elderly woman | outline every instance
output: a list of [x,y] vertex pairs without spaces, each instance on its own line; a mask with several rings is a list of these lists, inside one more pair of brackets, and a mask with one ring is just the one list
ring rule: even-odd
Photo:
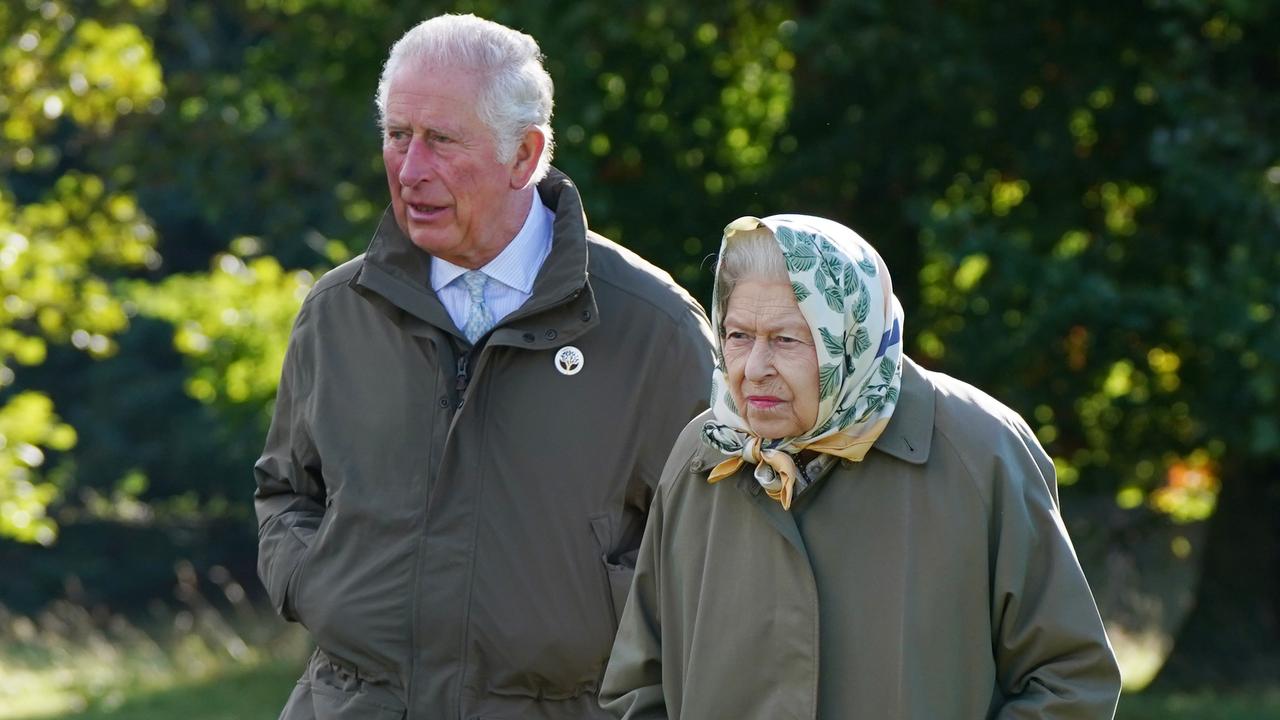
[[1086,581],[1058,512],[1054,466],[1020,416],[969,385],[919,367],[901,352],[902,312],[881,257],[854,232],[834,222],[805,215],[737,219],[725,231],[714,291],[713,323],[719,334],[719,363],[710,389],[712,409],[685,428],[666,465],[651,510],[634,581],[602,687],[602,704],[618,717],[757,720],[792,718],[842,720],[1023,718],[1096,720],[1112,717],[1120,687],[1118,669]]

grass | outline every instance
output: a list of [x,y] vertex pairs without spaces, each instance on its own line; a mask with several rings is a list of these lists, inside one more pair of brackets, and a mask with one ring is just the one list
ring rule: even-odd
[[198,578],[189,564],[177,567],[176,606],[156,602],[150,609],[150,617],[129,618],[65,601],[54,602],[34,618],[11,614],[0,607],[0,720],[25,720],[71,718],[182,718],[188,720],[275,718],[296,679],[310,645],[303,631],[248,603],[244,591],[224,569],[214,567],[207,578]]
[[[0,720],[274,720],[287,699],[310,648],[305,633],[246,601],[244,592],[225,571],[215,567],[206,578],[198,578],[189,565],[177,567],[177,606],[154,605],[149,619],[129,619],[59,601],[32,619],[9,614],[0,606]],[[1126,693],[1121,700],[1116,720],[1280,720],[1280,684],[1267,689],[1179,694]]]
[[1180,693],[1157,695],[1142,693],[1122,696],[1116,718],[1120,720],[1280,720],[1280,686],[1264,690],[1246,691]]
[[299,663],[276,661],[249,668],[237,669],[220,676],[158,690],[147,691],[92,702],[88,708],[79,712],[29,716],[22,720],[169,720],[276,720],[300,672]]
[[[220,676],[154,691],[132,694],[120,702],[99,702],[80,712],[67,714],[30,716],[20,720],[171,720],[275,720],[299,674],[299,663],[274,661],[251,668],[236,669]],[[1117,720],[1280,720],[1280,687],[1269,690],[1246,692],[1151,695],[1146,694],[1124,695],[1121,700]]]

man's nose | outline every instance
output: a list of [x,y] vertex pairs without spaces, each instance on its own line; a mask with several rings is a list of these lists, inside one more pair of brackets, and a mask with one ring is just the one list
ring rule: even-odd
[[754,381],[764,379],[772,375],[776,372],[772,362],[773,350],[767,339],[757,337],[749,352],[745,369],[746,379]]
[[399,180],[402,186],[413,186],[428,178],[430,171],[430,150],[420,138],[415,137],[411,141],[406,151],[404,160],[400,167]]

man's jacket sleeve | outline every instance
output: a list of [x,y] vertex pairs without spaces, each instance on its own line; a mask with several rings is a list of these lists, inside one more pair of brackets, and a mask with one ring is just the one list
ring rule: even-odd
[[668,717],[662,683],[662,661],[659,575],[663,520],[662,513],[662,491],[660,486],[651,506],[637,561],[636,573],[619,624],[619,628],[599,694],[600,705],[621,720],[664,720]]
[[671,336],[660,341],[662,361],[652,368],[648,383],[654,394],[650,401],[636,410],[644,419],[644,431],[640,440],[644,445],[641,457],[645,498],[639,509],[646,509],[676,439],[689,421],[707,409],[714,362],[713,340],[709,324],[700,308],[692,307],[678,324],[674,324]]
[[1022,446],[1007,454],[996,479],[991,532],[993,645],[999,686],[1004,698],[997,720],[1099,720],[1113,717],[1120,690],[1120,673],[1089,588],[1059,513],[1053,463],[1023,423],[1011,439]]
[[309,322],[308,307],[305,303],[295,322],[286,355],[272,420],[263,453],[254,466],[256,484],[255,507],[259,525],[259,573],[274,607],[286,619],[296,621],[290,589],[324,514],[326,494],[318,454],[311,440],[306,411],[314,369],[312,346],[314,339]]

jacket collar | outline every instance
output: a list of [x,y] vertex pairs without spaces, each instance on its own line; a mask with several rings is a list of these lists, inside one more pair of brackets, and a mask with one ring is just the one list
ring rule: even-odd
[[898,402],[887,426],[873,445],[875,449],[912,464],[923,464],[928,460],[934,424],[935,396],[933,384],[926,376],[925,371],[910,358],[903,355],[903,373]]
[[[535,279],[530,299],[499,324],[490,337],[490,344],[506,344],[533,349],[557,347],[579,336],[599,322],[596,305],[588,279],[588,247],[586,218],[578,191],[569,178],[553,167],[537,187],[541,202],[555,213],[551,251]],[[378,295],[408,315],[406,327],[415,334],[426,334],[432,327],[462,339],[462,335],[430,286],[431,256],[414,245],[396,223],[392,209],[388,205],[365,255],[360,270],[352,277],[351,286],[358,292]]]
[[[904,354],[903,359],[903,373],[898,402],[887,426],[873,445],[873,449],[912,464],[922,464],[926,462],[930,453],[934,422],[935,401],[933,384],[928,378],[925,370]],[[700,442],[689,468],[695,472],[708,471],[727,457],[720,451]]]

